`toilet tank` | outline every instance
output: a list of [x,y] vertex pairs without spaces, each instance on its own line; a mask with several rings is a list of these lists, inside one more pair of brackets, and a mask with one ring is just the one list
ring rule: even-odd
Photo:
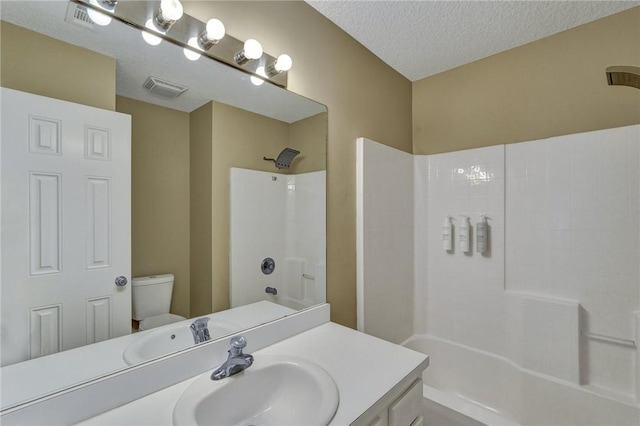
[[174,274],[165,274],[143,277],[136,277],[132,279],[132,318],[139,321],[153,316],[170,313],[170,308],[174,278]]

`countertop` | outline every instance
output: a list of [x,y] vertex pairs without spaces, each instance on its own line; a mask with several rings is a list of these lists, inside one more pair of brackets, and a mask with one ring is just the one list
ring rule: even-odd
[[[0,378],[3,409],[24,401],[65,388],[130,367],[122,357],[126,347],[140,337],[145,331],[130,334],[105,341],[2,367],[0,371]],[[239,331],[293,314],[297,311],[266,301],[259,302],[200,317],[210,317],[212,321],[220,320],[237,324]],[[149,330],[148,332],[176,326],[182,324],[191,324],[192,319]]]
[[[420,372],[428,366],[429,361],[428,356],[333,323],[326,323],[279,342],[253,353],[255,358],[265,355],[280,354],[304,358],[321,366],[332,376],[339,390],[340,400],[337,411],[330,425],[347,425],[352,423],[403,379],[413,373]],[[172,424],[173,407],[185,389],[200,376],[196,376],[152,394],[84,421],[80,425],[130,425],[135,426]]]

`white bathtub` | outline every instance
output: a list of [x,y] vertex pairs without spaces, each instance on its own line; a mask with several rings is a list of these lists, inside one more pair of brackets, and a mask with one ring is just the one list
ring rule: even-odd
[[597,393],[589,389],[523,369],[508,359],[432,336],[414,336],[404,343],[406,347],[430,355],[430,365],[423,374],[425,398],[486,424],[556,425],[596,425],[600,426],[621,425],[640,426],[640,405],[632,401],[623,401]]

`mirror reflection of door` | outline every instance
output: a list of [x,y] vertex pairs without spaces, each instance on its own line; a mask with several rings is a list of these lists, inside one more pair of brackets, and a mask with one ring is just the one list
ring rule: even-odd
[[1,193],[2,239],[2,366],[66,350],[130,333],[131,291],[123,279],[130,280],[130,116],[2,88],[2,189]]

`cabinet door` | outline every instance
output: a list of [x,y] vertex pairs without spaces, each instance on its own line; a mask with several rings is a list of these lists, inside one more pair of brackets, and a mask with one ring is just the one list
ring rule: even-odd
[[408,426],[413,424],[416,419],[420,416],[422,405],[423,391],[422,380],[418,379],[394,402],[390,406],[388,412],[390,426]]

